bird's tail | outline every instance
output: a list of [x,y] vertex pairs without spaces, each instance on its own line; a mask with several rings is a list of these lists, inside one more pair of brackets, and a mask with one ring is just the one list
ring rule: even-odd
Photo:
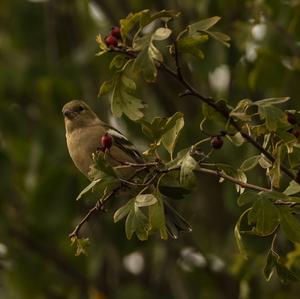
[[166,225],[168,233],[172,238],[176,239],[178,238],[179,232],[183,231],[184,232],[191,232],[192,228],[188,222],[173,208],[165,201],[164,202],[164,206],[166,221]]

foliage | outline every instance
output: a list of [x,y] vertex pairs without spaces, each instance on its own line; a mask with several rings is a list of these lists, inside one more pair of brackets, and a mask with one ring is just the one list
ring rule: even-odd
[[[271,98],[255,101],[242,99],[235,107],[226,102],[204,97],[183,77],[180,60],[183,53],[190,53],[201,59],[205,57],[201,49],[202,43],[212,38],[229,48],[229,37],[224,33],[209,31],[221,18],[215,17],[202,20],[187,26],[187,28],[171,39],[172,30],[168,26],[170,20],[177,18],[179,14],[172,11],[163,11],[151,14],[149,10],[128,14],[130,15],[120,21],[122,36],[122,40],[117,47],[107,47],[100,35],[96,39],[100,49],[98,56],[112,51],[117,54],[112,60],[110,66],[115,68],[115,76],[112,81],[104,82],[100,88],[99,97],[111,91],[110,100],[113,114],[119,118],[124,112],[131,120],[141,124],[142,131],[151,141],[146,153],[149,162],[140,166],[136,165],[137,169],[147,167],[148,171],[146,178],[139,176],[139,181],[129,182],[131,191],[136,190],[137,195],[116,211],[114,217],[115,223],[126,216],[125,229],[127,238],[131,239],[134,233],[142,241],[148,239],[149,234],[158,230],[162,239],[168,239],[163,201],[167,199],[160,192],[160,181],[167,175],[173,172],[179,176],[173,176],[173,184],[164,183],[166,188],[170,188],[174,184],[180,188],[192,191],[196,184],[195,172],[210,171],[217,176],[235,183],[239,194],[238,205],[250,205],[240,217],[235,229],[236,238],[241,252],[247,255],[247,246],[244,242],[244,235],[250,234],[259,237],[274,236],[267,258],[267,264],[265,270],[266,280],[270,279],[275,265],[280,278],[283,282],[296,280],[296,276],[282,263],[274,248],[278,229],[281,228],[286,238],[295,244],[300,243],[300,222],[293,213],[297,213],[298,199],[286,194],[293,194],[289,187],[285,193],[280,192],[282,175],[287,175],[296,186],[296,193],[300,182],[290,158],[299,145],[293,129],[297,121],[289,122],[288,113],[279,107],[288,101],[289,97]],[[203,148],[203,155],[198,155],[199,145],[209,140],[203,138],[179,153],[173,159],[173,153],[179,134],[184,126],[184,115],[179,112],[168,118],[156,117],[150,122],[145,119],[142,110],[144,106],[130,94],[136,90],[136,82],[124,74],[129,73],[135,79],[140,73],[146,82],[156,82],[159,68],[172,74],[187,89],[186,93],[199,98],[203,103],[204,118],[201,122],[201,130],[205,130],[205,121],[210,120],[217,122],[221,116],[224,126],[216,136],[220,137],[241,135],[238,146],[247,141],[251,143],[261,153],[243,160],[239,169],[235,169],[230,165],[213,163],[213,150]],[[258,166],[262,168],[271,185],[269,189],[247,184],[247,172]],[[175,59],[176,71],[174,71],[164,63],[169,60],[163,56],[162,51],[153,43],[157,41],[168,41],[169,53],[163,53]],[[163,146],[170,155],[170,159],[162,159],[158,151]],[[153,27],[150,32],[144,33],[144,28],[152,24],[157,25],[163,23],[164,27]],[[100,183],[105,177],[93,181],[83,192]],[[242,229],[242,222],[247,215],[247,228]],[[256,193],[243,193],[246,188],[256,190]],[[218,145],[211,145],[216,149],[221,149],[223,142]],[[100,167],[100,173],[106,172]],[[167,197],[173,198],[170,192]],[[271,190],[277,188],[277,193]],[[259,141],[263,136],[264,142]]]
[[[299,169],[300,165],[299,132],[299,60],[300,54],[297,39],[300,33],[299,1],[200,1],[196,2],[102,1],[14,1],[2,0],[1,5],[0,54],[2,58],[0,81],[0,167],[1,171],[0,202],[0,297],[7,298],[227,298],[298,298],[300,273],[299,252]],[[133,177],[121,177],[118,168],[108,164],[104,153],[96,153],[90,175],[90,183],[75,170],[67,154],[60,111],[65,102],[76,97],[89,101],[103,119],[111,121],[110,111],[121,120],[113,121],[144,155],[145,164],[128,166],[139,172]],[[116,46],[107,46],[105,33],[118,24],[122,30]],[[222,139],[222,144],[215,147],[213,141]],[[75,229],[68,240],[68,231]],[[99,100],[92,100],[98,92]],[[174,242],[170,236],[179,238]]]

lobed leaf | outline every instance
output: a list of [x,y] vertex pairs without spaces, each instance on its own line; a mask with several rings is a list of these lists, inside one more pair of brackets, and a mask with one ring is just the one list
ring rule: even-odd
[[113,89],[111,95],[111,106],[112,112],[116,117],[121,117],[123,113],[131,119],[133,120],[137,120],[143,117],[143,113],[139,110],[145,107],[144,106],[141,100],[131,94],[135,91],[135,82],[123,73],[116,76],[114,83]]
[[154,231],[159,230],[161,239],[166,240],[168,239],[165,217],[163,200],[162,200],[161,196],[157,196],[157,202],[153,205],[149,206],[149,222],[151,227],[151,231]]
[[251,209],[248,214],[248,220],[249,224],[255,224],[255,231],[254,229],[255,234],[259,235],[260,236],[267,236],[273,233],[276,229],[279,223],[279,213],[277,208],[270,201],[263,198],[258,198]]
[[74,235],[71,239],[71,245],[75,245],[76,247],[76,251],[75,256],[78,256],[82,254],[87,255],[87,250],[90,244],[89,238],[79,238],[75,236]]
[[278,208],[280,216],[280,224],[287,238],[291,241],[296,243],[300,243],[300,223],[298,219],[293,215],[291,210],[289,207],[283,206],[279,206]]
[[188,53],[196,57],[197,58],[203,59],[204,58],[204,54],[203,53],[200,49],[199,47],[202,46],[203,43],[208,40],[208,36],[206,35],[191,35],[180,39],[177,42],[177,47],[178,51],[184,53]]

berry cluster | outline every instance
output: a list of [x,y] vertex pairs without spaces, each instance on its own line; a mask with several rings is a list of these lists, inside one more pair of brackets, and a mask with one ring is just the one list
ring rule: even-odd
[[116,27],[112,27],[110,34],[105,38],[105,44],[109,47],[116,47],[118,45],[118,41],[121,40],[121,32],[119,27],[115,26]]

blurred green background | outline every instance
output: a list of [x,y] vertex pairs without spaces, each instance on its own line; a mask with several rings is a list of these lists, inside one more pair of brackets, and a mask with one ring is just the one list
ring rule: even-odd
[[[275,276],[267,283],[262,272],[265,261],[265,246],[257,246],[255,238],[253,255],[247,261],[241,257],[235,244],[233,229],[241,210],[236,204],[237,197],[234,186],[227,183],[219,184],[214,177],[199,176],[199,190],[183,201],[173,203],[190,221],[194,230],[177,240],[162,241],[154,236],[148,241],[126,240],[123,223],[112,224],[113,206],[106,215],[98,214],[85,228],[84,235],[90,237],[91,243],[88,256],[74,257],[75,249],[70,246],[68,235],[92,203],[88,201],[75,202],[76,196],[88,182],[75,168],[67,153],[61,109],[64,103],[72,99],[86,99],[103,119],[117,125],[138,144],[145,142],[140,135],[140,129],[128,120],[114,120],[111,116],[108,100],[96,99],[100,83],[109,78],[108,65],[112,56],[94,57],[97,51],[96,34],[109,32],[110,28],[130,12],[148,8],[153,10],[174,9],[183,13],[173,25],[175,31],[199,19],[217,15],[223,18],[216,28],[232,36],[232,47],[228,49],[212,41],[205,45],[206,58],[201,62],[189,57],[185,69],[186,75],[193,73],[191,80],[204,94],[226,98],[232,105],[244,98],[259,99],[269,97],[292,96],[290,109],[299,109],[300,79],[300,0],[255,0],[251,1],[229,0],[162,0],[158,1],[132,0],[91,0],[1,0],[0,5],[0,207],[0,299],[29,298],[89,298],[93,299],[162,298],[187,299],[252,298],[299,299],[300,284],[282,285]],[[149,105],[148,117],[170,115],[178,110],[185,113],[186,126],[177,148],[181,148],[200,138],[201,104],[194,98],[179,99],[180,86],[166,75],[160,74],[156,85],[143,85],[138,92]],[[247,145],[237,149],[227,142],[216,159],[239,167],[243,157],[257,153]],[[255,183],[266,184],[263,173],[254,173],[250,180]],[[283,254],[292,249],[284,240],[278,243]]]

